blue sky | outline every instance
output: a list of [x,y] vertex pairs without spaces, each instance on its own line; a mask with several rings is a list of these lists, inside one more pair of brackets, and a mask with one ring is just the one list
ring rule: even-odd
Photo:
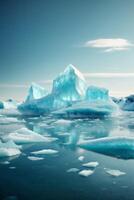
[[134,49],[133,45],[134,41],[134,28],[133,24],[134,14],[134,1],[132,0],[78,0],[11,0],[0,1],[0,87],[0,99],[14,98],[17,99],[23,99],[27,91],[27,86],[34,82],[39,83],[46,88],[50,88],[50,81],[66,67],[70,63],[74,64],[80,71],[84,73],[89,84],[94,84],[109,88],[112,95],[122,96],[134,92],[133,84],[134,82]]

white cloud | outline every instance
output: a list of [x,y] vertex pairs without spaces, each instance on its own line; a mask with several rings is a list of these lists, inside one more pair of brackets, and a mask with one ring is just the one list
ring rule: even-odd
[[84,73],[84,76],[88,78],[88,77],[91,78],[89,77],[94,78],[127,78],[134,77],[134,73]]
[[104,52],[118,51],[127,50],[134,45],[129,41],[125,39],[121,38],[116,38],[106,39],[102,38],[102,39],[91,40],[87,41],[84,45],[84,47],[96,48],[100,48],[104,49]]

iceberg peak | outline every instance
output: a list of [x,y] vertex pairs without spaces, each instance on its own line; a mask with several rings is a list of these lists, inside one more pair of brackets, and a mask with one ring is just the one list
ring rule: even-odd
[[75,101],[80,100],[84,98],[87,86],[84,77],[81,72],[80,72],[71,64],[67,66],[63,73],[59,74],[53,82],[53,86],[52,91],[53,94],[58,94],[61,99],[67,101]]

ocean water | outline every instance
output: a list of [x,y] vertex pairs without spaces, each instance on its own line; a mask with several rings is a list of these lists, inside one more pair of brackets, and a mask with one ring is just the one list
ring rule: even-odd
[[[79,141],[112,136],[129,136],[134,137],[134,113],[128,112],[124,112],[119,115],[114,117],[107,117],[102,119],[66,120],[53,118],[52,116],[43,117],[23,118],[18,117],[14,118],[5,117],[3,121],[2,115],[0,118],[0,138],[2,139],[7,135],[12,132],[23,127],[25,127],[35,132],[45,136],[57,138],[57,140],[49,143],[46,142],[26,144],[22,145],[22,153],[18,156],[9,157],[9,158],[0,159],[0,200],[58,200],[113,200],[134,200],[134,151],[128,152],[116,152],[108,155],[85,150],[78,146]],[[78,172],[86,168],[81,165],[88,162],[98,162],[99,164],[94,170],[93,174],[87,177],[81,177]],[[53,149],[58,151],[58,154],[46,155],[32,155],[31,152],[41,150],[43,149]],[[119,170],[127,174],[116,177],[106,173],[106,169],[110,169]],[[29,156],[44,158],[39,160],[33,160],[29,159]],[[79,171],[69,172],[66,171],[72,168],[77,168]],[[79,157],[84,155],[84,160],[80,162]]]

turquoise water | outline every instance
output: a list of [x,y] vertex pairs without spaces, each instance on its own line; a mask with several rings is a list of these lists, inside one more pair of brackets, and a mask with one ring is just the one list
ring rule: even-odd
[[[75,200],[108,200],[134,200],[134,169],[133,150],[129,156],[127,156],[128,152],[119,152],[107,155],[88,151],[78,147],[78,142],[81,140],[87,140],[97,138],[115,136],[134,136],[134,113],[126,112],[114,117],[109,117],[102,119],[71,120],[66,121],[55,119],[51,116],[36,118],[19,118],[16,122],[10,121],[0,122],[0,135],[1,139],[7,134],[23,127],[27,127],[27,128],[45,136],[58,138],[56,141],[49,143],[35,143],[23,145],[22,154],[18,156],[2,159],[0,159],[0,199],[4,199],[33,200]],[[96,160],[99,164],[95,169],[93,174],[87,177],[83,177],[78,174],[78,172],[67,172],[68,169],[73,168],[77,168],[82,171],[85,168],[81,165],[87,162],[91,162]],[[44,159],[42,160],[37,160],[35,161],[28,159],[32,151],[40,150],[49,148],[58,150],[58,153],[53,155],[38,155]],[[126,174],[118,177],[114,177],[107,174],[105,168],[116,169],[125,172]],[[84,156],[83,163],[78,159],[80,156]]]

